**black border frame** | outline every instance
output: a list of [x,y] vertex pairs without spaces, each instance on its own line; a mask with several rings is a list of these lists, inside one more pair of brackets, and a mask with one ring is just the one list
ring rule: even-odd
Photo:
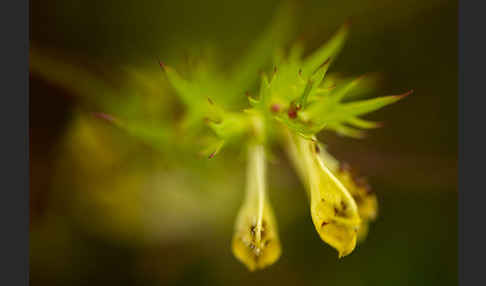
[[[459,197],[459,224],[458,228],[459,244],[458,250],[459,280],[460,285],[484,285],[484,261],[486,253],[485,246],[486,237],[483,225],[486,197],[486,191],[484,187],[484,165],[486,141],[484,134],[485,113],[484,68],[486,64],[486,43],[483,30],[486,26],[484,13],[486,4],[480,1],[472,1],[458,0],[459,26],[458,44],[459,78],[458,103],[459,111],[458,115],[459,125],[458,135],[459,173],[458,189]],[[466,134],[470,135],[466,139]]]
[[0,279],[2,285],[29,285],[29,174],[28,123],[29,117],[28,113],[29,67],[28,61],[29,55],[29,2],[25,0],[16,1],[2,1],[0,5],[0,34],[2,38],[0,47],[2,51],[1,56],[1,67],[2,101],[0,115],[1,136],[2,194],[0,209],[0,219],[2,231],[0,236],[2,240],[1,254],[2,264]]
[[[0,119],[2,130],[2,174],[3,196],[1,201],[0,214],[3,229],[2,236],[2,259],[4,263],[1,278],[3,285],[28,285],[29,255],[29,183],[28,114],[29,100],[28,96],[29,80],[28,72],[29,28],[29,2],[25,0],[1,1],[0,27],[2,38],[2,69],[3,101]],[[484,74],[486,46],[482,32],[484,26],[484,2],[474,1],[458,0],[459,22],[459,74],[459,91],[458,95],[459,117],[459,235],[459,280],[462,285],[483,285],[484,243],[486,236],[483,231],[482,223],[486,190],[483,189],[483,166],[486,142],[482,135],[485,105],[480,103],[478,99],[484,100]],[[466,139],[466,133],[470,133],[470,138]]]

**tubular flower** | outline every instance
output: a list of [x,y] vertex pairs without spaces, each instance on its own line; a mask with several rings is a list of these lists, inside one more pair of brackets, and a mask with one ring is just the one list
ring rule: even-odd
[[310,196],[310,208],[312,220],[316,229],[322,240],[336,249],[341,257],[345,256],[352,252],[356,246],[357,236],[362,221],[359,214],[358,206],[349,191],[331,170],[328,164],[325,163],[321,154],[321,148],[316,141],[290,135],[289,142],[290,153],[293,161],[299,166],[299,173],[304,181]]
[[[372,192],[371,188],[364,178],[354,178],[349,168],[343,164],[337,169],[332,170],[336,175],[336,176],[350,193],[358,207],[358,212],[361,219],[361,224],[358,233],[358,242],[364,240],[368,232],[369,227],[369,223],[376,219],[378,211],[378,205],[377,198],[374,192]],[[324,149],[323,152],[327,152]]]
[[263,268],[274,263],[280,257],[281,249],[278,234],[277,226],[274,215],[266,194],[265,169],[265,160],[264,149],[262,145],[257,145],[248,147],[248,160],[246,190],[246,197],[236,219],[234,236],[232,242],[232,248],[234,255],[252,271]]

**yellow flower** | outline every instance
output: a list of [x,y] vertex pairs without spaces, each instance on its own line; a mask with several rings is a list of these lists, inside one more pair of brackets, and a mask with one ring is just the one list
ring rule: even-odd
[[354,179],[349,169],[345,167],[341,166],[340,168],[334,171],[336,175],[350,193],[355,201],[358,207],[359,215],[362,221],[361,225],[358,232],[358,241],[362,241],[366,237],[368,230],[370,222],[375,220],[377,216],[378,208],[378,204],[376,196],[371,190],[370,187],[364,179]]
[[335,162],[331,160],[326,164],[324,159],[330,154],[321,155],[322,149],[314,139],[312,140],[305,139],[299,136],[289,134],[289,152],[298,172],[304,181],[310,196],[310,206],[312,219],[315,227],[322,240],[336,249],[341,257],[348,255],[353,251],[356,245],[359,230],[362,223],[356,202],[347,188],[329,168],[335,168]]
[[281,249],[276,221],[271,207],[266,194],[265,169],[265,157],[263,145],[253,145],[248,148],[248,158],[246,196],[245,200],[238,214],[235,225],[235,231],[232,243],[232,249],[235,257],[243,263],[252,271],[263,268],[274,263],[280,257]]

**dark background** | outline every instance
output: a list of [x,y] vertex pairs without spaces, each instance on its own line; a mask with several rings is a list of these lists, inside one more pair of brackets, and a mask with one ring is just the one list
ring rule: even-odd
[[[383,75],[378,95],[395,94],[414,88],[414,94],[403,101],[376,113],[371,117],[385,122],[385,127],[371,132],[365,140],[348,139],[325,133],[321,136],[335,156],[348,162],[366,176],[377,193],[380,204],[380,217],[372,226],[368,239],[351,256],[338,260],[334,251],[319,240],[310,219],[304,193],[291,169],[270,171],[270,184],[275,184],[274,207],[279,221],[284,254],[275,265],[261,272],[250,273],[232,257],[229,246],[234,210],[221,214],[222,226],[191,240],[160,241],[157,245],[121,243],[108,235],[96,235],[71,211],[71,205],[58,197],[69,197],[71,189],[59,187],[59,168],[67,174],[76,171],[76,166],[66,159],[60,145],[72,126],[78,101],[69,91],[52,84],[33,74],[30,79],[31,277],[31,285],[193,285],[220,285],[254,283],[285,285],[457,285],[457,1],[380,0],[376,1],[309,1],[299,1],[296,9],[298,33],[305,41],[309,50],[324,42],[338,26],[351,17],[353,22],[351,35],[333,69],[351,76],[376,71]],[[180,55],[179,47],[193,43],[213,42],[226,51],[221,57],[227,62],[240,54],[271,17],[279,1],[31,1],[30,38],[32,44],[72,54],[89,62],[112,66],[129,64],[144,65],[151,63],[158,56],[172,60]],[[283,171],[289,179],[279,183]],[[289,202],[294,202],[289,211]]]

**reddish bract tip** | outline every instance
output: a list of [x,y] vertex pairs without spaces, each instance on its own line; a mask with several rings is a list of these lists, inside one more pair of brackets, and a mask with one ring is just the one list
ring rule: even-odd
[[344,28],[349,29],[353,22],[353,20],[350,16],[345,22],[343,25]]
[[159,65],[163,70],[165,67],[165,65],[159,58],[158,63],[159,61]]
[[398,95],[393,95],[399,99],[402,99],[412,94],[413,92],[414,94],[414,90],[412,88],[411,90],[405,93]]
[[360,76],[353,81],[358,82],[369,76],[369,74],[364,74]]
[[98,112],[94,112],[93,115],[101,119],[105,120],[109,122],[111,122],[115,121],[115,118],[113,116],[103,113]]
[[305,38],[305,35],[304,34],[300,34],[297,38],[296,41],[299,42],[304,42]]
[[329,58],[321,64],[319,68],[321,68],[326,65],[330,63],[331,58]]
[[214,152],[210,154],[208,158],[208,159],[212,159],[215,155],[216,152]]
[[411,90],[407,92],[404,94],[403,95],[404,97],[410,95],[414,93],[414,91],[412,88]]
[[383,122],[376,122],[375,125],[378,129],[379,128],[384,127],[385,123]]

